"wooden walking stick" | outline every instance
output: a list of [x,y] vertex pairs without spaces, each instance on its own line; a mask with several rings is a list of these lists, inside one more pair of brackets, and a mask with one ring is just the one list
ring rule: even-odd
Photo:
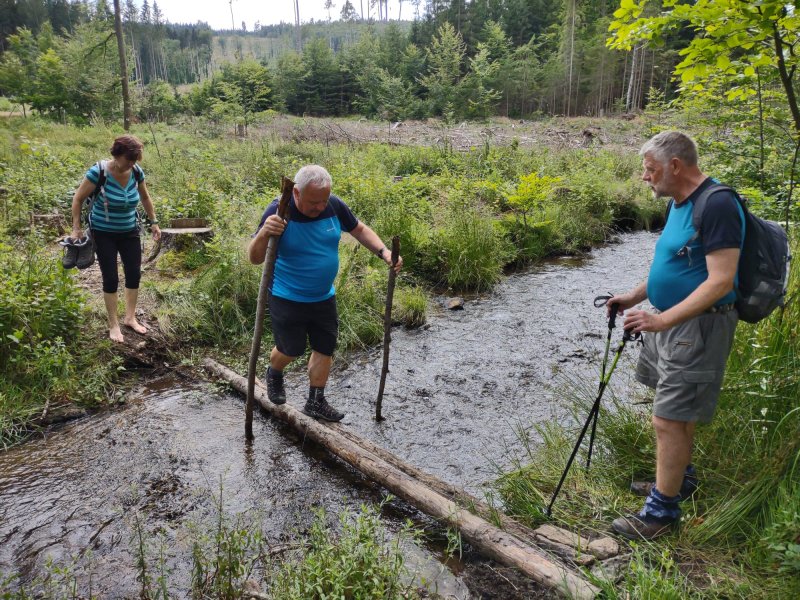
[[[248,371],[248,384],[246,402],[246,409],[245,432],[247,441],[253,439],[252,427],[256,368],[259,353],[267,300],[277,252],[277,245],[279,240],[278,236],[270,236],[268,242],[258,296],[254,334],[251,350]],[[282,176],[281,190],[282,190],[277,213],[279,217],[285,220],[294,185],[294,181]]]
[[383,362],[379,387],[376,405],[376,413],[375,417],[376,421],[380,421],[384,420],[381,413],[382,407],[382,402],[389,362],[389,349],[391,338],[391,316],[395,283],[397,274],[394,268],[398,262],[400,245],[399,236],[393,236],[392,241],[391,266],[389,274],[384,320],[384,333]]

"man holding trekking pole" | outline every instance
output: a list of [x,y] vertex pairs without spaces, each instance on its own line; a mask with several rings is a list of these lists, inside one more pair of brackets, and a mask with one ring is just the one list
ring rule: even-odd
[[[613,521],[612,530],[629,539],[652,539],[666,533],[679,521],[681,512],[679,502],[689,497],[699,485],[691,460],[695,423],[709,423],[715,410],[738,319],[735,307],[738,263],[744,237],[744,214],[737,198],[727,189],[711,193],[702,216],[701,236],[696,236],[692,217],[694,203],[714,181],[700,171],[696,145],[690,137],[678,131],[666,131],[655,136],[642,146],[643,178],[657,197],[671,197],[673,201],[663,232],[657,241],[648,279],[626,293],[613,296],[607,305],[619,304],[619,313],[625,315],[624,328],[635,333],[644,332],[644,344],[636,371],[636,380],[656,390],[652,420],[656,436],[656,473],[654,482],[633,482],[632,492],[647,497],[641,513],[620,517]],[[652,312],[632,308],[647,299],[656,309]]]
[[393,267],[390,252],[376,233],[356,218],[348,206],[336,196],[331,194],[332,180],[327,170],[318,165],[306,165],[297,172],[286,222],[277,215],[278,200],[273,201],[267,208],[248,248],[248,258],[254,265],[264,262],[270,236],[280,236],[269,302],[269,308],[275,345],[271,351],[266,378],[269,401],[279,405],[286,402],[282,371],[294,360],[305,352],[307,340],[312,350],[308,365],[309,395],[303,411],[307,415],[329,421],[339,421],[345,416],[327,402],[324,392],[332,364],[332,356],[338,339],[338,318],[334,284],[339,267],[338,247],[342,231],[347,232],[361,244],[398,272],[402,266],[402,257]]

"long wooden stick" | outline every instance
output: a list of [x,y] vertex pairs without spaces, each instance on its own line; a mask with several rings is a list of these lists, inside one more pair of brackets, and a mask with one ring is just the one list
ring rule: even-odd
[[[278,236],[271,236],[268,242],[258,296],[255,325],[248,369],[245,428],[246,440],[253,440],[252,426],[256,369],[263,330],[263,324],[270,285],[272,278],[277,251]],[[294,181],[282,176],[281,188],[282,192],[277,212],[278,216],[285,220],[294,185]]]
[[[505,565],[515,567],[531,578],[567,597],[587,600],[595,597],[600,591],[576,573],[546,557],[542,551],[525,543],[516,537],[468,511],[457,503],[432,490],[429,486],[399,469],[352,441],[352,434],[346,437],[339,433],[341,426],[336,430],[305,415],[288,404],[276,405],[269,402],[265,391],[260,386],[255,392],[255,398],[267,412],[293,426],[303,437],[316,442],[397,496],[434,518],[458,528],[466,540],[479,551]],[[203,364],[206,369],[227,381],[241,393],[247,388],[245,379],[224,366],[210,359],[204,359]]]
[[382,403],[387,374],[389,370],[389,353],[391,338],[391,328],[392,324],[391,317],[394,289],[397,275],[394,269],[398,261],[400,246],[399,236],[393,236],[392,241],[391,265],[388,281],[384,320],[384,331],[383,362],[378,393],[376,404],[376,413],[375,417],[376,421],[382,421]]

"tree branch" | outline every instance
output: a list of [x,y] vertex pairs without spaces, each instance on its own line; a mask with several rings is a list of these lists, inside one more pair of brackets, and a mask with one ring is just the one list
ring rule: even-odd
[[773,23],[773,36],[778,63],[778,68],[782,84],[787,95],[787,99],[794,123],[795,131],[800,134],[800,111],[792,80],[793,70],[791,76],[787,68],[783,51],[783,41],[778,30],[777,23]]

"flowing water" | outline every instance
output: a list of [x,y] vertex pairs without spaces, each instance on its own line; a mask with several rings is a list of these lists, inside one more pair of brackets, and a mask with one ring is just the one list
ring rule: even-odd
[[[188,589],[190,528],[213,520],[221,488],[225,515],[246,514],[259,521],[269,539],[277,543],[309,527],[315,507],[324,507],[330,515],[382,500],[382,490],[276,421],[260,415],[254,422],[255,444],[248,448],[243,442],[242,398],[206,381],[178,373],[135,390],[125,408],[79,420],[0,455],[0,573],[15,573],[25,582],[42,573],[47,561],[73,563],[80,587],[104,598],[137,597],[134,533],[145,531],[152,547],[157,538],[164,540],[172,588]],[[557,259],[509,277],[489,295],[466,299],[464,311],[447,311],[435,302],[426,327],[415,330],[394,329],[382,424],[372,420],[381,364],[381,348],[354,355],[333,372],[327,394],[332,404],[348,413],[344,424],[418,467],[476,493],[522,448],[515,431],[541,422],[567,419],[561,400],[563,389],[577,385],[594,390],[606,331],[605,313],[591,304],[596,295],[629,289],[645,277],[655,238],[651,233],[621,235],[621,242],[598,249],[586,257]],[[460,598],[477,596],[473,565],[443,559],[442,540],[407,549],[408,559],[442,595]],[[395,531],[408,516],[425,525],[425,518],[395,501],[382,509],[385,523]],[[306,389],[304,375],[300,372],[287,375],[288,400],[299,407]],[[626,396],[634,347],[614,375],[618,395]]]

